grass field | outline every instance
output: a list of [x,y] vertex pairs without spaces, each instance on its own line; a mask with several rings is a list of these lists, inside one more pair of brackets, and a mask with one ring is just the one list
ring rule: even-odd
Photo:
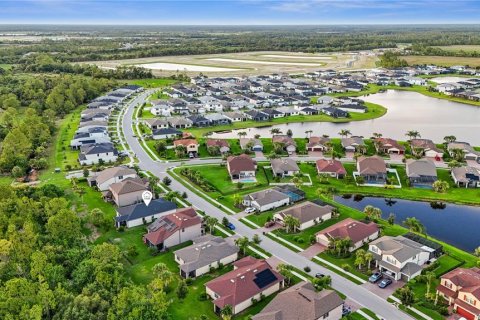
[[435,48],[439,48],[443,50],[455,52],[463,51],[467,52],[471,52],[476,51],[480,52],[480,45],[453,45],[449,46],[434,46]]
[[147,79],[129,80],[128,83],[137,85],[141,86],[145,88],[152,88],[170,86],[174,84],[180,82],[177,80],[162,78],[158,78],[156,79]]
[[433,64],[441,66],[467,65],[471,67],[475,67],[480,66],[480,58],[468,57],[439,56],[402,56],[402,58],[406,60],[409,65],[414,65]]

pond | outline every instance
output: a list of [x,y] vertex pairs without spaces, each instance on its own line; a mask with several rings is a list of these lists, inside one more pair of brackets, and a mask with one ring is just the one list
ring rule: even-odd
[[439,203],[435,203],[397,199],[388,199],[376,197],[365,197],[356,195],[348,198],[336,195],[335,200],[340,203],[362,211],[368,204],[381,209],[383,218],[387,219],[390,213],[396,214],[396,223],[401,224],[407,217],[416,217],[426,228],[427,234],[440,240],[467,251],[471,252],[480,245],[480,207],[462,205]]
[[[263,137],[271,137],[270,130],[277,127],[285,134],[289,128],[293,133],[293,137],[306,137],[305,131],[313,129],[313,135],[328,135],[332,137],[338,137],[339,130],[346,129],[353,134],[371,138],[373,132],[381,132],[383,136],[401,140],[406,140],[405,133],[409,130],[418,130],[422,137],[431,139],[441,144],[445,135],[454,135],[461,141],[467,141],[474,145],[480,145],[480,135],[478,131],[480,127],[480,107],[429,97],[415,92],[388,90],[384,92],[362,97],[366,101],[382,105],[388,109],[387,113],[382,117],[376,119],[344,123],[318,122],[291,123],[257,128],[241,129],[247,132],[247,138],[259,134]],[[213,138],[237,138],[237,131],[212,134]]]

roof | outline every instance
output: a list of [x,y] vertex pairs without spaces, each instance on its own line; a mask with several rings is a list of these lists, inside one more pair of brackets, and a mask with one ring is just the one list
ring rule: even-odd
[[480,177],[480,170],[476,168],[467,166],[453,168],[452,169],[451,171],[457,181],[467,183],[471,181],[471,180],[475,180],[475,176],[476,177],[476,181],[479,181]]
[[185,146],[186,147],[193,144],[196,145],[198,145],[198,142],[194,139],[179,139],[181,140],[176,140],[173,142],[175,147],[181,145]]
[[331,213],[334,208],[329,205],[321,205],[308,201],[296,205],[275,214],[284,217],[289,215],[298,219],[299,219],[300,223],[304,223],[316,219],[321,218],[325,215]]
[[253,193],[249,194],[244,197],[244,199],[248,199],[252,201],[256,201],[261,206],[279,201],[281,201],[289,198],[289,196],[288,195],[274,189],[265,189],[267,190],[263,190]]
[[144,235],[144,239],[148,240],[152,245],[157,245],[162,243],[171,236],[178,230],[201,224],[202,220],[200,216],[198,216],[196,212],[191,206],[187,208],[179,209],[174,213],[163,216],[156,220],[149,226],[147,227],[148,233]]
[[382,147],[385,148],[395,148],[399,150],[405,150],[405,147],[398,143],[398,141],[390,138],[378,138],[374,140]]
[[239,174],[240,172],[247,171],[255,171],[256,167],[256,163],[249,155],[243,154],[242,155],[236,156],[231,156],[227,158],[227,167],[230,174]]
[[374,174],[385,173],[387,172],[386,165],[384,159],[378,156],[364,157],[363,156],[358,158],[357,162],[358,170],[361,175],[364,174]]
[[221,309],[226,305],[236,306],[240,303],[248,300],[270,287],[283,281],[284,277],[274,270],[271,267],[265,260],[259,260],[252,257],[246,257],[234,263],[235,269],[228,273],[214,279],[206,283],[205,286],[217,294],[219,297],[212,302]]
[[411,178],[416,177],[427,176],[431,176],[436,177],[437,175],[435,164],[430,160],[428,159],[413,160],[415,159],[407,159],[406,162],[406,170],[407,176]]
[[252,146],[259,146],[263,147],[263,145],[260,139],[246,138],[240,138],[240,145],[242,149],[246,149],[248,144],[251,143],[254,145]]
[[82,145],[80,148],[80,152],[85,155],[92,154],[99,154],[112,152],[116,155],[117,151],[114,147],[112,143],[97,143],[95,144],[90,144]]
[[309,143],[308,141],[307,147],[314,147],[318,145],[326,146],[326,144],[330,142],[330,138],[324,137],[318,137],[314,136],[309,138]]
[[350,238],[354,244],[355,243],[363,240],[378,232],[379,230],[378,226],[374,222],[366,223],[355,220],[351,218],[347,218],[317,233],[316,235],[324,235],[328,238]]
[[473,268],[469,269],[463,268],[457,268],[441,276],[441,279],[447,279],[452,282],[455,286],[463,288],[459,291],[465,291],[475,293],[476,298],[480,300],[480,295],[478,289],[480,286],[480,268]]
[[351,136],[353,137],[343,138],[341,139],[341,143],[344,148],[350,146],[354,146],[358,145],[361,146],[365,145],[365,144],[362,138],[357,136]]
[[278,158],[274,159],[271,159],[271,166],[274,173],[282,173],[286,171],[300,171],[300,170],[295,160],[288,158]]
[[163,126],[168,125],[168,121],[164,119],[159,119],[153,118],[151,119],[146,119],[145,122],[151,126]]
[[428,150],[433,150],[438,152],[442,152],[442,151],[438,149],[433,141],[428,139],[411,139],[410,142],[411,146],[417,148]]
[[95,180],[98,186],[98,184],[102,184],[107,181],[113,178],[123,176],[132,175],[136,175],[136,171],[132,169],[122,166],[116,166],[118,167],[107,168],[100,172],[94,177],[90,180]]
[[161,128],[152,131],[153,136],[160,135],[173,134],[177,135],[181,135],[182,133],[182,131],[172,128]]
[[316,161],[317,170],[320,172],[327,173],[334,172],[338,174],[347,174],[346,170],[343,165],[339,160],[331,159],[320,159]]
[[281,143],[287,146],[291,145],[296,146],[296,143],[293,138],[290,137],[286,135],[276,135],[272,137],[272,142],[275,143]]
[[109,188],[112,193],[119,195],[135,192],[143,191],[147,190],[149,184],[147,179],[135,178],[127,178],[120,182],[115,183],[111,184]]
[[393,237],[389,236],[384,236],[372,242],[371,245],[375,245],[377,247],[381,250],[383,254],[391,255],[401,262],[406,261],[412,257],[422,252],[429,252],[434,249],[432,249],[424,245],[414,241],[406,238],[402,236]]
[[214,237],[211,239],[206,239],[206,241],[200,241],[188,247],[175,251],[175,255],[185,262],[180,267],[180,269],[187,273],[209,265],[222,259],[232,255],[239,251],[238,247],[230,244],[220,237]]
[[216,146],[220,148],[225,147],[229,147],[229,144],[227,140],[221,139],[208,139],[206,142],[207,147],[209,147]]
[[335,291],[331,290],[324,290],[317,292],[311,283],[303,281],[281,292],[259,313],[251,318],[254,320],[316,320],[340,306],[343,305],[343,301]]
[[176,209],[177,205],[173,202],[167,201],[161,198],[157,199],[153,199],[147,207],[143,202],[136,204],[131,205],[117,208],[117,212],[118,216],[115,218],[117,222],[130,221],[146,217]]

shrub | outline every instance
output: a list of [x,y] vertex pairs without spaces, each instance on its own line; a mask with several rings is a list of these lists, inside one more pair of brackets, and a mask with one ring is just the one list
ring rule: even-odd
[[345,263],[346,264],[342,264],[342,269],[348,272],[349,271],[351,271],[351,267],[350,265]]
[[307,267],[304,267],[304,271],[308,273],[312,270],[311,269],[309,266],[305,266]]
[[206,301],[208,299],[208,295],[204,292],[203,292],[199,295],[198,300],[201,301]]
[[187,278],[185,281],[188,286],[189,286],[193,283],[193,279],[191,278]]
[[119,226],[121,227],[118,227],[117,231],[118,229],[118,232],[124,232],[125,231],[125,227],[123,226]]
[[298,238],[296,241],[296,242],[301,244],[305,242],[305,240],[303,238],[299,237]]

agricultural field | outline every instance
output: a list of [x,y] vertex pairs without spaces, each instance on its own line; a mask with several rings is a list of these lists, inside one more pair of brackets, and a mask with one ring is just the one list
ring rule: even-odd
[[159,76],[164,76],[179,72],[184,72],[190,75],[196,75],[201,72],[208,75],[234,75],[238,76],[245,75],[280,73],[284,72],[291,73],[301,73],[314,71],[320,68],[347,69],[355,69],[371,67],[375,65],[376,56],[363,54],[351,53],[307,54],[307,53],[273,52],[266,51],[264,52],[250,52],[226,54],[194,55],[175,56],[165,57],[154,57],[122,60],[96,61],[87,62],[85,63],[95,64],[102,68],[111,69],[121,65],[133,65],[142,66],[151,69],[154,75]]
[[453,45],[449,46],[435,46],[435,48],[439,48],[443,50],[449,51],[456,52],[462,51],[467,52],[479,51],[480,53],[480,45]]
[[441,66],[465,65],[469,65],[471,67],[475,67],[480,66],[480,59],[472,57],[464,57],[442,56],[402,56],[402,58],[406,60],[409,65],[414,65],[433,64]]

